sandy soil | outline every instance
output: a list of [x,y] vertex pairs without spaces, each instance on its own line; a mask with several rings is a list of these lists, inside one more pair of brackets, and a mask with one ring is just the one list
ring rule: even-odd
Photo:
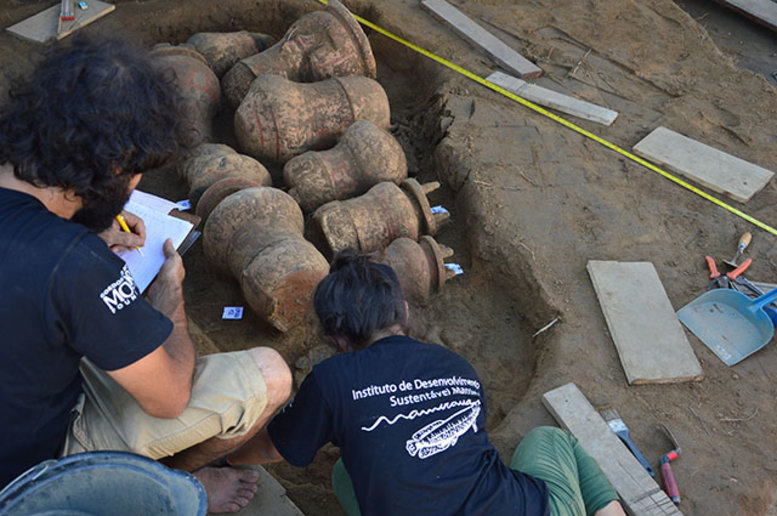
[[[689,338],[707,376],[699,383],[629,387],[584,266],[589,259],[653,261],[675,308],[701,294],[707,283],[702,256],[730,259],[740,233],[753,230],[751,279],[776,282],[777,247],[772,236],[632,162],[373,33],[370,38],[379,61],[379,79],[389,94],[397,133],[408,155],[412,174],[423,180],[441,179],[445,187],[432,197],[451,211],[454,219],[437,238],[454,249],[467,274],[454,279],[426,306],[414,307],[413,334],[449,347],[470,359],[483,378],[489,398],[489,432],[505,458],[532,426],[555,423],[539,402],[543,392],[573,380],[595,405],[613,404],[630,427],[634,441],[655,466],[670,446],[659,426],[668,423],[681,441],[683,455],[673,466],[683,496],[682,511],[691,515],[734,514],[763,515],[777,513],[777,414],[774,410],[777,352],[773,345],[731,369],[724,365],[694,337]],[[578,120],[572,121],[627,149],[660,124],[768,168],[777,171],[774,76],[775,36],[704,0],[599,1],[545,0],[518,3],[498,0],[457,0],[462,9],[543,68],[546,73],[537,83],[618,110],[620,118],[609,128]],[[159,41],[182,42],[195,32],[249,29],[281,36],[293,19],[319,6],[314,0],[118,1],[117,11],[84,30],[103,33],[118,32],[149,46]],[[221,307],[244,304],[235,282],[211,274],[199,244],[185,258],[187,307],[193,321],[222,351],[268,344],[280,350],[301,379],[306,355],[320,345],[312,322],[283,335],[264,326],[250,314],[242,321],[220,321]],[[420,10],[416,0],[384,2],[353,0],[346,3],[367,18],[486,77],[495,65]],[[301,470],[282,465],[270,468],[306,514],[341,514],[328,480],[338,450],[326,447],[311,467]],[[5,74],[26,70],[34,45],[0,34],[0,66]],[[732,204],[768,224],[776,224],[777,187],[772,183],[746,205]],[[0,20],[4,27],[31,15],[53,2],[6,0]],[[177,200],[188,190],[177,178],[148,176],[142,187]],[[561,322],[534,339],[531,335],[557,317]],[[227,130],[219,139],[232,142]]]

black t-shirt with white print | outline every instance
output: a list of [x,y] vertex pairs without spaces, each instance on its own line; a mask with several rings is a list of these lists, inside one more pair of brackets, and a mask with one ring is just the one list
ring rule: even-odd
[[101,239],[82,226],[60,218],[50,212],[34,197],[16,191],[0,188],[0,340],[2,351],[0,363],[0,405],[4,413],[0,426],[0,488],[35,463],[58,456],[64,441],[71,411],[81,390],[81,378],[78,368],[81,357],[85,356],[98,366],[108,371],[126,367],[160,346],[172,331],[172,323],[141,297],[124,262],[113,253]]
[[392,336],[380,340],[359,352],[339,354],[318,364],[304,381],[296,397],[268,426],[270,438],[283,457],[292,465],[303,467],[312,462],[318,449],[330,441],[340,447],[343,462],[352,480],[363,516],[483,515],[542,516],[549,514],[547,487],[543,481],[510,469],[504,465],[486,434],[486,398],[478,376],[466,360],[438,345],[421,343],[405,336]]

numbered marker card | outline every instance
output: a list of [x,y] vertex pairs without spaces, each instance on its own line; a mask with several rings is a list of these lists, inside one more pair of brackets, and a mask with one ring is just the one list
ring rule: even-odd
[[238,320],[242,319],[243,315],[243,307],[224,307],[222,317],[223,320]]

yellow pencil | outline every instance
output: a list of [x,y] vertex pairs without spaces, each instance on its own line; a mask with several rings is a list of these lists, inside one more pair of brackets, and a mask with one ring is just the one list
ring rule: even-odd
[[[117,214],[116,218],[122,230],[128,233],[132,233],[132,232],[129,227],[124,218],[121,214]],[[145,256],[144,255],[140,247],[136,247],[141,256]]]

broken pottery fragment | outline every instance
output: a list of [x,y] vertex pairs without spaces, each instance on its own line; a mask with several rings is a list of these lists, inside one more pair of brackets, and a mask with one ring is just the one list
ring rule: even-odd
[[300,208],[292,198],[280,190],[269,187],[255,187],[241,190],[227,197],[217,205],[208,218],[203,233],[205,255],[213,267],[223,273],[229,273],[239,281],[247,302],[258,316],[281,331],[287,331],[301,322],[312,307],[312,294],[317,284],[328,273],[329,263],[314,246],[303,238],[304,220]]

